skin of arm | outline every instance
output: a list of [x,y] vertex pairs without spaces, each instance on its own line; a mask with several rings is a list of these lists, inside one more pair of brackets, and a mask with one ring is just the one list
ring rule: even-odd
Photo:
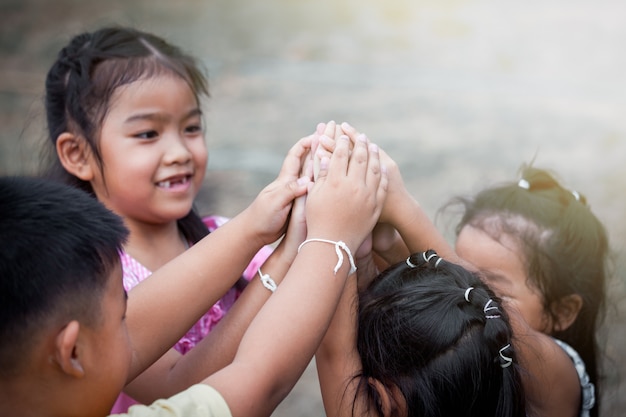
[[[291,389],[310,361],[327,329],[345,285],[350,264],[344,253],[344,260],[337,273],[332,272],[338,260],[335,246],[329,243],[311,241],[302,247],[283,281],[258,314],[245,334],[233,363],[204,381],[218,390],[226,400],[234,416],[268,416]],[[319,177],[307,197],[306,217],[307,221],[307,239],[343,240],[352,251],[358,248],[373,227],[380,212],[386,188],[386,177],[379,164],[378,152],[373,148],[368,152],[368,143],[358,142],[350,156],[349,145],[345,139],[340,139],[327,169],[323,159]],[[347,201],[343,197],[349,194],[352,198]]]
[[361,361],[356,346],[357,311],[358,307],[357,284],[356,277],[350,277],[346,285],[338,306],[328,329],[320,346],[315,354],[317,371],[326,415],[330,417],[347,417],[352,416],[354,399],[354,409],[355,415],[362,415],[366,404],[362,401],[362,397],[356,397],[357,381],[353,378],[361,369]]
[[354,415],[367,415],[367,404],[362,396],[357,396],[358,380],[353,378],[362,370],[362,363],[356,346],[357,340],[358,310],[358,292],[366,288],[379,273],[380,265],[375,250],[377,243],[383,252],[391,251],[399,246],[401,251],[407,248],[403,245],[398,243],[397,232],[388,224],[378,223],[371,234],[364,242],[358,250],[355,256],[358,279],[354,276],[349,278],[330,325],[315,355],[319,381],[326,415],[330,417],[350,417]]
[[[185,389],[191,385],[200,382],[208,375],[216,372],[232,362],[242,337],[252,320],[272,293],[265,287],[257,275],[248,285],[237,301],[222,320],[217,325],[201,342],[184,356],[172,349],[125,387],[125,392],[143,403],[150,403],[160,398],[166,398]],[[297,247],[306,237],[306,225],[304,209],[305,195],[295,199],[290,215],[288,228],[285,236],[261,268],[263,274],[269,275],[278,286],[286,274],[297,253]]]
[[[308,186],[308,180],[298,180],[302,162],[312,140],[310,136],[300,140],[288,153],[277,179],[262,190],[253,203],[237,216],[152,274],[149,280],[142,281],[129,295],[126,319],[133,352],[128,381],[132,380],[171,348],[198,319],[234,284],[257,251],[264,245],[273,242],[284,232],[286,220],[294,199],[305,194]],[[206,343],[206,349],[219,349],[212,343],[220,343],[218,331],[214,338]],[[198,368],[201,373],[210,359],[206,359]],[[193,363],[195,356],[186,359],[187,354],[181,358]],[[226,345],[232,344],[232,339],[226,338]],[[202,346],[197,355],[206,350]],[[197,377],[184,377],[193,380]]]

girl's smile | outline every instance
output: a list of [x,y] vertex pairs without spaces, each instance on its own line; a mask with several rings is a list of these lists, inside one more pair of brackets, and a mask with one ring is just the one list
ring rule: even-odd
[[183,192],[188,190],[191,186],[191,182],[192,174],[184,174],[180,175],[173,176],[165,180],[157,182],[158,187],[169,191],[178,192]]

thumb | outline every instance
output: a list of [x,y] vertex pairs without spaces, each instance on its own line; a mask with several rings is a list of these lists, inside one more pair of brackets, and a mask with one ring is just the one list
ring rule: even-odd
[[308,191],[312,182],[310,177],[306,175],[299,177],[296,181],[290,182],[288,186],[290,187],[293,193],[294,199],[305,195]]

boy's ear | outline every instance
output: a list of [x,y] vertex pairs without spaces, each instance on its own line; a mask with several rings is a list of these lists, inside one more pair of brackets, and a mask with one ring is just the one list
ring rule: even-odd
[[566,296],[565,296],[552,304],[551,308],[556,318],[554,325],[554,331],[564,331],[569,328],[576,319],[583,305],[583,301],[581,296],[577,294],[571,294]]
[[64,132],[56,139],[56,151],[59,159],[64,168],[71,174],[84,181],[90,181],[93,177],[93,168],[91,162],[91,150],[86,140],[81,136],[68,132]]
[[80,324],[75,319],[66,325],[57,335],[55,343],[54,361],[58,364],[62,371],[69,375],[79,378],[83,377],[85,373],[81,361],[80,350],[78,347],[78,341],[80,330]]

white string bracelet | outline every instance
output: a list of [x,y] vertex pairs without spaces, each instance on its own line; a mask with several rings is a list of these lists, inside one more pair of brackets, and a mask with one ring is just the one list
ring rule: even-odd
[[301,249],[306,243],[313,242],[320,242],[333,244],[338,258],[338,261],[333,271],[334,271],[335,275],[341,266],[342,266],[344,258],[342,250],[346,252],[348,256],[350,265],[350,269],[349,274],[354,273],[357,269],[352,255],[350,250],[346,244],[342,241],[334,241],[325,239],[311,238],[313,239],[308,239],[301,243],[298,248],[299,253]]
[[259,266],[258,271],[258,273],[260,277],[261,282],[265,288],[266,288],[272,292],[272,293],[276,291],[277,285],[273,279],[271,278],[269,274],[264,274],[261,272],[261,268]]

